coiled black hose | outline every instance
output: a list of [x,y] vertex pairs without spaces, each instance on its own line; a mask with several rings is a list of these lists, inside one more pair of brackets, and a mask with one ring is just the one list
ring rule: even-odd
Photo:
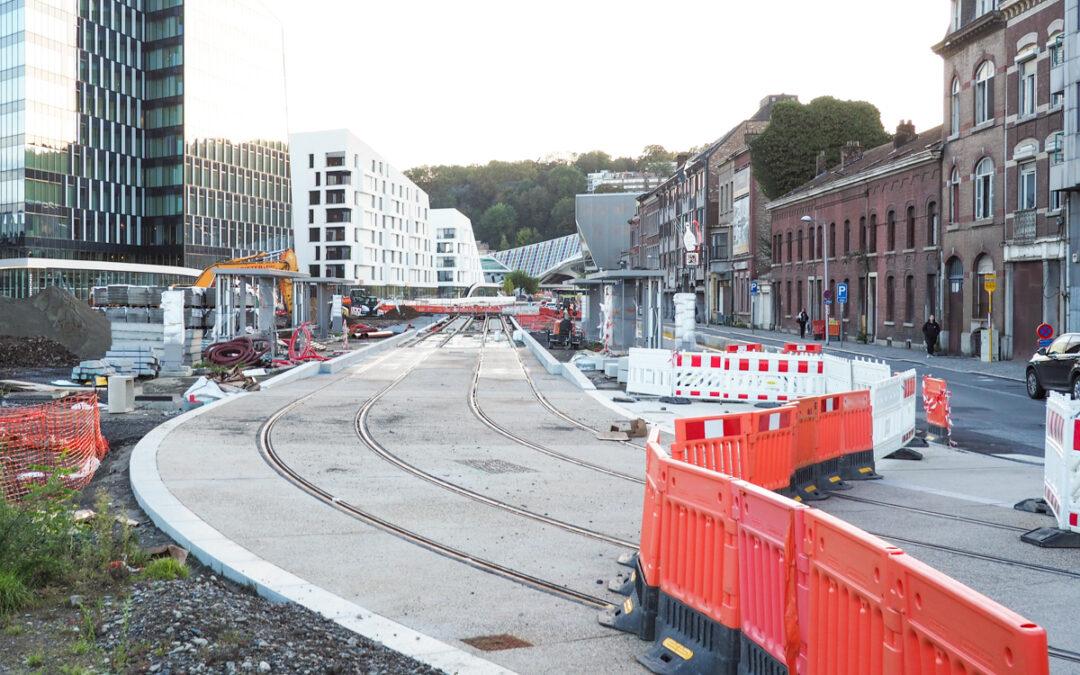
[[203,350],[203,359],[215,365],[227,367],[238,366],[248,366],[257,364],[269,350],[270,346],[269,341],[264,338],[239,337],[228,341],[220,342],[210,345]]

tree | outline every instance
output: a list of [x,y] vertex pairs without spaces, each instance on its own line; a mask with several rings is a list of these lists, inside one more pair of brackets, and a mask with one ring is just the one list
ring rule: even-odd
[[820,97],[805,105],[795,101],[782,101],[774,106],[769,126],[751,142],[753,170],[767,197],[774,199],[784,195],[815,177],[818,152],[825,151],[826,166],[834,166],[839,163],[840,149],[849,141],[859,141],[866,149],[888,142],[890,137],[881,124],[880,113],[874,105],[861,101],[844,101],[829,97]]
[[574,165],[584,174],[594,173],[606,169],[610,169],[612,162],[611,156],[607,153],[600,151],[591,151],[576,156],[574,160]]
[[489,207],[485,210],[479,220],[476,230],[476,238],[486,242],[499,241],[500,237],[509,233],[516,229],[518,218],[516,211],[512,206],[500,202]]
[[517,231],[515,238],[516,246],[520,247],[541,241],[539,233],[534,228],[526,227]]
[[544,174],[542,179],[550,195],[557,200],[566,197],[572,197],[577,194],[584,193],[587,188],[587,179],[584,173],[575,166],[565,165],[558,165],[553,167]]
[[550,226],[552,238],[572,233],[576,230],[576,203],[574,197],[567,196],[556,202],[552,208],[549,215],[548,222]]
[[525,272],[521,270],[514,270],[508,274],[504,279],[504,290],[508,282],[512,290],[520,290],[529,295],[535,294],[539,289],[539,280],[529,275]]

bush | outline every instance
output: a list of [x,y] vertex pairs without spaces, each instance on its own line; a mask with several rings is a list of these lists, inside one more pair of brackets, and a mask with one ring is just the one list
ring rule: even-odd
[[0,499],[0,571],[14,575],[30,588],[40,587],[65,578],[71,572],[77,531],[73,518],[74,492],[64,486],[59,477],[54,475],[46,484],[34,486],[21,503],[9,504]]
[[143,572],[144,579],[159,581],[167,581],[187,578],[189,574],[189,570],[185,565],[170,557],[163,557],[154,560],[147,565]]
[[18,611],[27,605],[32,600],[32,595],[19,577],[12,573],[0,570],[0,617]]

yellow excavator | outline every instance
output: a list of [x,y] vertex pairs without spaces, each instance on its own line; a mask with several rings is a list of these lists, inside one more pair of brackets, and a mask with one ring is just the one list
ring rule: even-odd
[[[207,267],[193,283],[195,287],[207,288],[213,285],[216,275],[216,270],[244,268],[282,270],[295,272],[299,270],[295,252],[291,248],[267,253],[262,252],[249,256],[223,261]],[[284,310],[291,313],[293,292],[292,279],[282,278],[279,282],[279,290]]]

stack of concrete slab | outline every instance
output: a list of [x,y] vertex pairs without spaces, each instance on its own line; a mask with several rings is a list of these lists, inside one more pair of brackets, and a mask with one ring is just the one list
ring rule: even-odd
[[[112,349],[116,351],[125,351],[147,349],[160,360],[170,360],[169,369],[174,365],[171,359],[166,359],[164,339],[164,327],[162,323],[135,324],[131,323],[112,323]],[[178,357],[184,362],[178,365],[189,365],[200,360],[204,342],[205,331],[201,328],[186,328],[184,332],[184,342]]]
[[116,375],[127,375],[135,377],[157,377],[160,371],[160,366],[158,358],[151,351],[149,347],[118,350],[109,350],[103,359],[83,361],[72,370],[71,379],[78,382],[93,380],[97,377],[110,377]]

